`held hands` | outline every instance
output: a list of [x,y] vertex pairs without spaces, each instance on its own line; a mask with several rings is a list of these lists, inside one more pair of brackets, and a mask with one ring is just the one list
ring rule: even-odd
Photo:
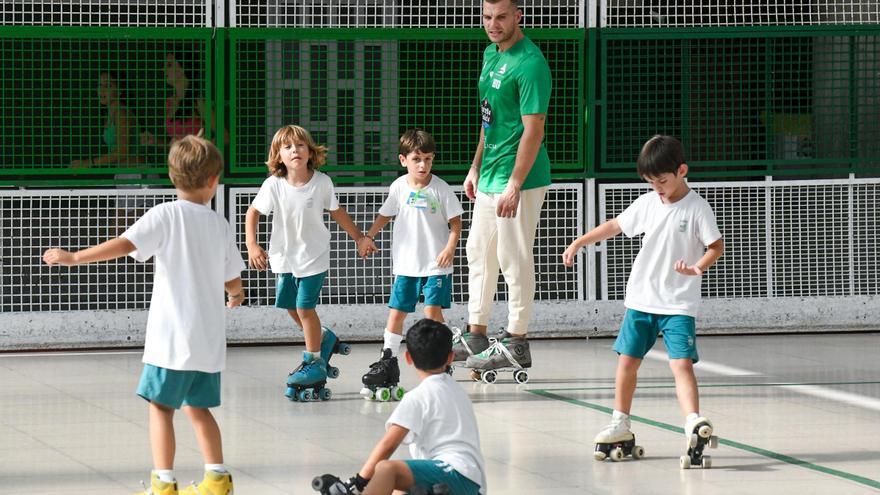
[[375,244],[374,240],[367,236],[363,236],[356,242],[358,254],[361,258],[365,259],[372,254],[378,252],[378,248]]
[[509,182],[505,189],[499,197],[498,197],[496,205],[496,216],[503,218],[511,218],[516,217],[521,194],[519,187],[515,186]]
[[249,267],[254,268],[260,271],[265,271],[267,268],[267,261],[268,257],[266,252],[258,245],[247,245],[248,255],[248,263]]
[[57,248],[53,248],[45,251],[43,257],[43,261],[50,266],[57,264],[65,266],[73,266],[77,264],[75,261],[74,255],[68,251]]
[[453,261],[454,257],[454,249],[447,249],[442,250],[435,261],[440,268],[446,268],[452,266]]
[[701,268],[696,265],[689,266],[682,260],[678,260],[674,265],[674,269],[679,273],[684,275],[695,276],[700,276],[705,272]]

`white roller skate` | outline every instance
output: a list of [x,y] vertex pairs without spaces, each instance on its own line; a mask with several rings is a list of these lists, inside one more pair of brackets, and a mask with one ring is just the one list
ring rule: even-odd
[[630,456],[634,459],[639,459],[645,456],[644,447],[635,444],[635,437],[631,430],[631,425],[629,416],[614,410],[611,423],[604,429],[598,433],[594,439],[595,445],[595,450],[593,454],[595,460],[602,461],[609,457],[612,461],[622,461],[625,457]]
[[714,428],[710,420],[701,416],[696,416],[687,420],[685,425],[684,432],[686,438],[687,454],[680,457],[680,465],[681,469],[688,469],[695,466],[699,466],[705,469],[711,468],[712,462],[710,456],[702,454],[707,445],[710,448],[717,448],[718,444],[718,437],[713,435]]

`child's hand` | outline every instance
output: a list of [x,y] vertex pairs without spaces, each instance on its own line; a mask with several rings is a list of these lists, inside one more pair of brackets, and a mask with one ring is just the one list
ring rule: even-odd
[[68,266],[76,265],[73,254],[63,249],[53,248],[45,251],[43,257],[43,261],[50,266],[57,264]]
[[452,266],[453,261],[454,257],[454,249],[447,248],[442,251],[441,252],[436,259],[437,265],[442,268],[446,268]]
[[573,243],[569,245],[561,255],[563,264],[568,267],[573,267],[574,261],[578,251],[580,250],[580,247],[575,245],[574,241]]
[[249,267],[254,268],[261,271],[265,271],[267,268],[267,254],[258,244],[253,246],[248,246],[248,261]]
[[689,266],[682,260],[678,260],[674,265],[674,269],[679,273],[684,275],[695,276],[700,276],[704,273],[702,269],[695,265]]
[[370,255],[378,251],[377,247],[372,239],[366,236],[362,236],[357,242],[358,255],[363,258],[366,258]]
[[227,308],[233,308],[239,306],[243,303],[245,299],[244,290],[242,289],[239,293],[234,295],[230,294],[227,295]]

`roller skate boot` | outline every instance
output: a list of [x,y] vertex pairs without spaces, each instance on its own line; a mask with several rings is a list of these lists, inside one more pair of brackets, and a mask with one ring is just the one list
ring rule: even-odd
[[287,380],[287,388],[285,395],[289,400],[306,402],[314,400],[328,400],[332,397],[330,389],[326,388],[327,372],[326,364],[319,354],[303,351],[303,360],[299,367],[290,373]]
[[150,486],[148,489],[142,480],[141,483],[143,485],[144,491],[138,492],[134,495],[178,495],[178,486],[176,481],[166,482],[161,481],[155,473],[151,473]]
[[352,351],[349,345],[340,341],[338,337],[328,328],[322,326],[321,356],[327,367],[327,378],[334,379],[339,376],[339,368],[330,365],[330,359],[334,354],[347,355]]
[[403,388],[398,385],[400,376],[400,371],[397,357],[392,356],[392,349],[384,348],[379,360],[370,365],[370,369],[367,373],[363,375],[362,380],[364,387],[360,393],[366,400],[377,400],[383,402],[394,400],[398,401],[402,399],[405,392]]
[[353,477],[346,482],[331,474],[324,474],[313,478],[311,485],[314,491],[318,491],[323,495],[360,495],[366,486],[366,480],[360,479],[360,484],[357,477]]
[[181,495],[232,495],[234,491],[232,477],[230,473],[222,473],[211,471],[206,471],[203,480],[197,486],[194,482],[182,492]]
[[688,469],[695,466],[699,466],[705,469],[711,468],[712,461],[710,456],[702,454],[705,448],[717,448],[718,444],[718,437],[713,435],[714,428],[711,422],[705,417],[693,415],[687,419],[684,431],[686,438],[687,454],[680,457],[680,465],[681,469]]
[[453,349],[454,357],[453,362],[464,362],[472,355],[478,354],[487,349],[490,345],[490,340],[485,334],[474,332],[462,332],[458,327],[452,327],[453,337]]
[[598,433],[594,439],[595,447],[593,455],[595,460],[602,461],[609,457],[612,461],[621,461],[625,457],[630,456],[634,459],[639,459],[644,457],[644,447],[636,445],[634,435],[631,431],[631,426],[629,416],[614,410],[611,423],[604,429]]
[[523,337],[514,335],[504,332],[500,338],[494,342],[483,352],[468,357],[465,366],[472,369],[471,375],[472,379],[486,383],[495,383],[498,371],[511,371],[516,382],[524,385],[529,379],[527,368],[530,368],[532,363],[529,342]]

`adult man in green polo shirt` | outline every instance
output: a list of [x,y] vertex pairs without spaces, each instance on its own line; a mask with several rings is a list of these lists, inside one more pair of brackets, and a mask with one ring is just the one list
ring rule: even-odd
[[545,122],[551,91],[551,77],[548,63],[538,47],[524,35],[519,25],[523,15],[516,0],[484,0],[483,5],[483,25],[492,44],[485,49],[479,83],[480,108],[482,121],[480,137],[471,168],[464,183],[466,194],[475,202],[472,221],[466,247],[469,273],[469,332],[462,335],[456,346],[456,360],[467,358],[466,366],[478,369],[494,369],[512,366],[506,353],[498,349],[490,349],[486,333],[500,269],[508,288],[508,326],[498,345],[506,347],[511,357],[522,367],[531,367],[531,357],[526,335],[534,301],[535,281],[533,250],[535,234],[545,194],[551,182],[549,157],[543,143]]

